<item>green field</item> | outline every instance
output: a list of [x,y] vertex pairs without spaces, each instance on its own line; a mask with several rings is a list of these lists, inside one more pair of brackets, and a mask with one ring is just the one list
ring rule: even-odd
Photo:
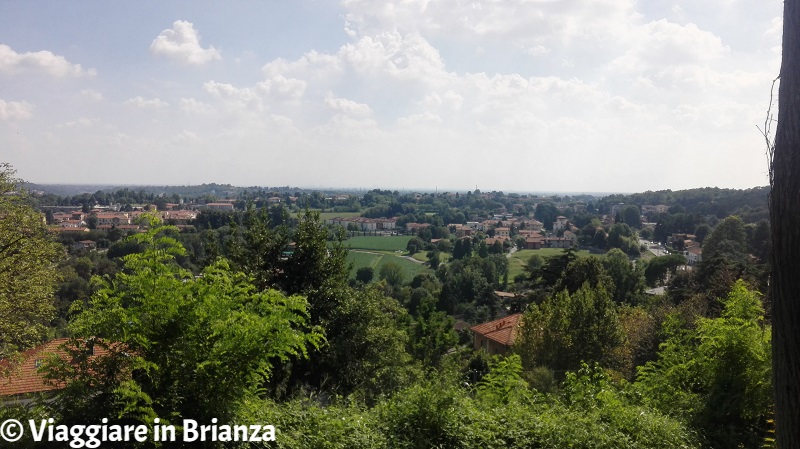
[[[317,211],[320,215],[320,219],[324,221],[333,218],[344,218],[359,217],[361,212],[321,212]],[[301,216],[306,212],[294,212],[289,214],[293,218],[298,218],[298,216]]]
[[[529,258],[534,254],[538,254],[545,258],[549,257],[562,255],[564,250],[560,248],[545,248],[538,250],[521,250],[516,252],[509,257],[509,281],[513,282],[514,277],[524,272],[524,268],[526,265]],[[585,250],[575,252],[578,257],[585,257],[600,256],[592,254]]]
[[362,267],[372,267],[374,271],[375,279],[377,279],[382,266],[389,262],[395,263],[401,267],[404,273],[404,278],[405,282],[409,282],[418,274],[425,272],[433,272],[427,266],[409,261],[401,257],[387,254],[379,254],[350,251],[347,258],[348,262],[352,264],[350,273],[350,277],[354,278],[357,270]]
[[344,241],[344,246],[352,249],[369,250],[385,252],[390,252],[401,251],[405,254],[408,241],[413,237],[409,236],[356,236]]

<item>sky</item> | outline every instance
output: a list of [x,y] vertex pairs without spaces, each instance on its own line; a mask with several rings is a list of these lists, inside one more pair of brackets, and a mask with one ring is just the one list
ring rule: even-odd
[[745,188],[768,185],[765,140],[758,127],[764,128],[773,80],[780,71],[782,2],[775,0],[437,0],[148,1],[130,2],[45,0],[36,2],[0,0],[0,162],[11,162],[20,178],[37,183],[168,185],[227,183],[239,186],[275,186],[506,191],[511,192],[631,192],[702,187]]

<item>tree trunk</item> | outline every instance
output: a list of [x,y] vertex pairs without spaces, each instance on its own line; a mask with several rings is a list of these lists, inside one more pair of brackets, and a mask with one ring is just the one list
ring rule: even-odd
[[779,110],[773,161],[771,166],[772,186],[770,202],[773,250],[772,255],[773,378],[775,391],[776,435],[779,449],[800,448],[800,0],[784,0],[783,51],[778,102]]

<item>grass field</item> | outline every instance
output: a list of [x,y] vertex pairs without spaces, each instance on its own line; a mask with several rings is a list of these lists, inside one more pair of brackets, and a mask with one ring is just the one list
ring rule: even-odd
[[[361,212],[320,212],[320,218],[324,221],[333,218],[340,218],[338,217],[344,218],[359,217]],[[293,218],[298,218],[299,215],[303,215],[305,212],[295,212],[289,214]]]
[[[539,250],[521,250],[516,252],[509,257],[509,281],[513,282],[514,277],[524,272],[524,268],[532,254],[538,254],[545,258],[553,256],[558,256],[563,254],[563,249],[557,248],[544,248]],[[598,256],[584,250],[575,252],[578,257],[587,257]]]
[[381,268],[384,264],[391,262],[396,264],[402,268],[405,282],[409,282],[418,274],[425,272],[433,272],[427,266],[409,261],[401,257],[387,254],[379,254],[350,251],[348,255],[348,262],[352,263],[350,277],[354,278],[356,273],[359,268],[368,266],[373,268],[375,277],[377,280]]
[[405,254],[408,241],[413,237],[409,236],[359,236],[353,237],[343,242],[345,247],[353,249],[359,249],[385,252],[403,251]]

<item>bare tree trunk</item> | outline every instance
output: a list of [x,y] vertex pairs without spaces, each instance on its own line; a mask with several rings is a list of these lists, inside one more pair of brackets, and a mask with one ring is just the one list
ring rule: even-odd
[[776,432],[778,447],[782,449],[800,448],[800,0],[784,0],[783,51],[778,102],[779,110],[773,159],[770,169],[772,189],[770,200],[773,251],[772,258],[773,376],[775,392]]

